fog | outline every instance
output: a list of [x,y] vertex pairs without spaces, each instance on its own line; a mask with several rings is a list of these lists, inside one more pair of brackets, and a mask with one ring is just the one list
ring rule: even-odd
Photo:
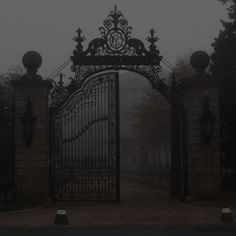
[[116,3],[118,8],[121,10],[133,28],[133,32],[132,36],[139,38],[144,41],[148,34],[149,30],[153,27],[156,31],[159,38],[158,46],[163,56],[169,61],[174,64],[178,57],[195,50],[201,49],[211,52],[211,44],[221,28],[220,19],[227,19],[226,8],[217,1],[195,0],[121,0],[117,1],[109,0],[40,0],[0,0],[0,27],[1,31],[0,46],[0,55],[1,59],[0,68],[0,73],[6,73],[9,67],[21,64],[22,55],[29,50],[35,50],[41,53],[43,57],[43,64],[40,70],[41,74],[46,77],[53,71],[66,61],[72,53],[76,43],[72,40],[78,27],[81,27],[88,42],[94,38],[100,36],[98,29]]

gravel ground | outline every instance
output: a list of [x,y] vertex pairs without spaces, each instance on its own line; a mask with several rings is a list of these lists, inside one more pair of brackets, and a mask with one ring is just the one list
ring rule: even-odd
[[[181,202],[169,197],[168,195],[150,187],[146,186],[122,179],[121,186],[121,202],[60,202],[41,209],[28,211],[19,213],[0,215],[0,228],[7,228],[11,227],[16,228],[24,228],[47,227],[52,227],[57,208],[64,207],[68,213],[69,224],[67,227],[136,227],[172,227],[177,228],[201,226],[220,226],[224,225],[220,221],[221,208],[203,205]],[[232,209],[233,216],[236,220],[236,213],[235,209]],[[234,222],[229,225],[235,226]]]

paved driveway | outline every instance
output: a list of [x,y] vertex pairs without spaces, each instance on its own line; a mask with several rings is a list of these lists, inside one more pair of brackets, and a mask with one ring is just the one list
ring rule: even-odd
[[142,228],[124,229],[98,229],[100,228],[92,229],[62,229],[64,228],[58,229],[53,228],[49,229],[17,230],[12,229],[8,230],[0,230],[0,235],[9,236],[66,236],[200,236],[235,236],[235,231],[228,230],[214,231],[206,231],[190,229],[188,230],[180,230],[182,229],[174,230],[169,230],[147,229]]
[[[139,184],[122,179],[121,199],[121,203],[111,202],[59,202],[55,205],[51,205],[45,208],[37,210],[14,214],[0,215],[0,227],[32,228],[39,227],[51,227],[57,208],[61,207],[65,207],[67,211],[70,224],[66,227],[136,227],[171,227],[178,228],[209,225],[221,225],[220,218],[221,209],[213,207],[200,206],[182,202],[173,199],[167,195],[155,189]],[[235,219],[235,210],[233,210],[233,215]]]

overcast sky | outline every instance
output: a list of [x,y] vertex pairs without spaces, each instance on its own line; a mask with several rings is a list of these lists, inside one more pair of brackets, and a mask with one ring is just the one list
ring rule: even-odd
[[133,28],[132,36],[145,41],[148,31],[153,27],[156,31],[159,38],[158,46],[161,53],[167,60],[174,64],[178,57],[195,50],[201,49],[212,52],[211,44],[213,40],[218,34],[221,28],[220,19],[227,19],[227,15],[226,8],[216,0],[111,0],[0,0],[0,27],[1,31],[0,38],[0,73],[6,73],[9,67],[16,65],[21,64],[22,55],[29,50],[36,50],[43,56],[43,64],[39,72],[45,77],[66,61],[72,53],[76,43],[72,39],[75,35],[76,28],[81,27],[88,41],[96,37],[100,36],[98,29],[115,4],[123,13]]

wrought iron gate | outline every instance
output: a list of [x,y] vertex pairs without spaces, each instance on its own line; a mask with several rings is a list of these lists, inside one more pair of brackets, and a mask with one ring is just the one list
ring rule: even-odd
[[[165,81],[158,76],[162,68],[160,64],[162,58],[156,44],[157,40],[154,29],[150,29],[150,35],[146,38],[149,45],[146,49],[144,42],[136,38],[131,37],[132,28],[122,13],[115,6],[99,29],[101,36],[90,41],[85,50],[83,43],[85,39],[80,28],[74,40],[77,44],[73,51],[71,71],[74,72],[74,78],[70,78],[70,82],[65,87],[61,77],[58,84],[54,83],[54,88],[51,94],[51,105],[52,109],[51,120],[52,140],[51,151],[51,184],[52,196],[65,200],[96,200],[119,199],[119,109],[118,86],[118,75],[117,71],[122,70],[132,71],[144,76],[151,83],[152,87],[160,92],[172,106],[177,106],[180,100],[177,86],[168,86]],[[174,133],[175,125],[179,123],[173,120],[172,125],[172,153],[173,161],[172,176],[173,195],[177,195],[182,191],[183,180],[182,173],[186,168],[182,161],[184,151],[182,148],[185,141],[179,139],[183,128],[179,127]],[[91,77],[95,74],[113,70],[117,72]],[[172,111],[172,119],[178,119],[176,107]],[[179,154],[176,159],[174,153]],[[63,64],[60,70],[64,68],[65,64]]]
[[9,107],[4,101],[0,106],[0,202],[6,202],[14,200],[14,146],[14,128],[13,111],[12,107]]
[[[51,120],[52,137],[51,164],[51,187],[53,196],[60,200],[119,200],[119,107],[118,72],[113,72],[94,76],[86,80],[81,87],[68,98],[66,102],[57,107],[52,107]],[[57,92],[64,85],[60,82],[57,88]],[[52,101],[55,105],[57,101]]]

